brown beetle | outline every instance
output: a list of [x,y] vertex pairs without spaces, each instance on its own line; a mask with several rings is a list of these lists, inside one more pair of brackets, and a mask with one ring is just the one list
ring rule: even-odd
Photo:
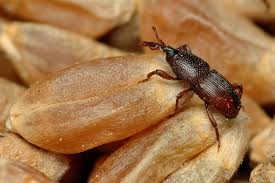
[[143,46],[146,46],[153,50],[163,50],[166,54],[166,60],[172,69],[176,76],[176,77],[171,76],[163,70],[156,70],[151,72],[147,75],[147,79],[142,80],[141,82],[147,81],[154,75],[158,75],[163,78],[169,80],[183,80],[187,81],[190,86],[190,88],[181,92],[177,95],[176,102],[176,112],[178,108],[178,103],[180,98],[188,94],[189,92],[194,91],[205,103],[206,110],[209,118],[212,124],[215,129],[216,136],[218,143],[218,150],[220,146],[220,142],[219,133],[216,121],[212,115],[209,110],[209,105],[213,106],[216,109],[227,118],[230,119],[235,118],[238,114],[241,107],[241,98],[243,89],[241,84],[231,84],[220,74],[215,70],[210,68],[209,64],[199,57],[193,54],[192,53],[190,47],[186,44],[181,46],[176,49],[166,45],[159,37],[156,28],[152,27],[153,30],[159,43],[143,41]]

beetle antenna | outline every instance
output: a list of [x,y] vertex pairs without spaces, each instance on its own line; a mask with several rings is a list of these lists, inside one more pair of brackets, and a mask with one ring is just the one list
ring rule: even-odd
[[153,30],[158,41],[160,43],[164,46],[165,46],[165,43],[161,40],[157,31],[156,27],[153,26],[152,29]]
[[158,43],[145,41],[141,44],[143,44],[143,46],[147,46],[148,47],[152,50],[163,50],[165,46],[165,45]]
[[142,46],[146,46],[148,47],[152,50],[162,50],[166,47],[165,43],[161,40],[158,34],[156,27],[153,26],[152,29],[154,32],[157,39],[159,43],[153,42],[144,41],[142,44],[144,45]]

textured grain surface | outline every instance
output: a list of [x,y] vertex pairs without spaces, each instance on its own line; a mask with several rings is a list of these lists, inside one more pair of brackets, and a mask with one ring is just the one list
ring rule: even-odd
[[61,179],[62,177],[70,167],[70,160],[66,156],[53,153],[40,149],[28,143],[17,135],[10,133],[1,133],[0,144],[0,156],[6,158],[18,161],[26,164],[38,170],[43,173],[50,178],[57,181]]
[[275,154],[275,124],[274,122],[271,124],[263,130],[256,136],[255,136],[251,142],[250,146],[251,146],[250,158],[252,162],[254,165],[257,164],[267,161],[270,156],[274,154]]
[[231,10],[236,11],[241,14],[255,20],[262,21],[274,21],[275,17],[275,1],[271,0],[225,0],[223,2],[228,9],[233,9]]
[[241,101],[243,106],[243,110],[246,112],[250,119],[248,123],[248,125],[250,136],[251,138],[255,136],[262,131],[271,124],[272,120],[261,107],[256,101],[245,95],[243,95]]
[[85,35],[93,37],[98,37],[102,35],[116,26],[126,22],[130,19],[135,9],[134,0],[91,0],[68,0],[23,0],[25,1],[17,0],[1,0],[0,3],[1,8],[11,15],[15,15],[21,18],[34,21],[41,22],[53,25],[59,27],[74,31]]
[[217,153],[217,146],[212,146],[194,158],[185,163],[177,170],[167,177],[163,182],[166,183],[188,183],[193,182],[200,183],[219,183],[228,182],[237,170],[242,161],[244,155],[247,149],[249,140],[248,126],[246,120],[239,120],[230,130],[222,135],[221,140],[221,147]]
[[0,78],[0,131],[5,131],[6,129],[6,122],[7,124],[10,120],[10,109],[11,107],[24,92],[25,90],[25,88],[9,81],[4,79]]
[[29,84],[41,79],[53,72],[60,70],[77,63],[86,62],[96,58],[101,58],[122,55],[126,54],[126,53],[107,46],[83,36],[78,35],[71,32],[55,28],[45,25],[33,23],[24,23],[14,22],[12,23],[7,23],[2,29],[0,33],[0,49],[6,57],[14,66],[22,79]]
[[[204,106],[192,107],[167,120],[156,126],[152,127],[145,131],[140,133],[133,137],[110,156],[98,167],[97,174],[95,174],[90,178],[90,182],[156,182],[160,182],[167,176],[176,170],[185,162],[191,159],[215,143],[214,148],[217,150],[215,134],[214,130],[208,119]],[[219,114],[215,113],[214,115],[218,123],[221,135],[240,126],[240,123],[246,123],[247,118],[242,111],[237,118],[233,120],[227,120]],[[246,130],[244,130],[242,135],[247,136]],[[221,143],[222,146],[227,144]]]
[[15,131],[32,143],[49,150],[65,153],[75,153],[84,151],[103,144],[126,138],[158,122],[173,113],[175,106],[176,95],[188,86],[183,83],[178,81],[167,81],[156,76],[151,81],[139,84],[137,83],[146,77],[147,73],[156,69],[163,69],[171,72],[165,63],[161,63],[158,56],[146,55],[144,56],[133,56],[94,60],[88,63],[80,64],[57,73],[51,76],[46,79],[31,86],[24,95],[13,107],[11,112],[12,124]]
[[10,160],[5,158],[0,158],[0,182],[3,183],[55,183],[55,181],[51,180],[45,176],[45,175],[29,166],[25,164],[15,161]]
[[275,181],[275,168],[274,164],[269,162],[265,162],[265,163],[260,164],[251,172],[250,179],[250,183],[274,183]]

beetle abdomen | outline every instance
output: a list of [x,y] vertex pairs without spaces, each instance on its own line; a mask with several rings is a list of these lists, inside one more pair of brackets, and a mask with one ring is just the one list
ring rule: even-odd
[[201,98],[207,103],[213,106],[220,112],[225,116],[228,118],[233,118],[237,116],[239,112],[241,105],[240,99],[233,89],[229,82],[221,75],[216,71],[211,69],[207,76],[199,80],[197,86],[195,86],[195,91],[199,96]]

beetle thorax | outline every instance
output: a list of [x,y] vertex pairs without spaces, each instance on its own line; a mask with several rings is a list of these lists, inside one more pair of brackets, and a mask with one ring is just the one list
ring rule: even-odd
[[178,78],[188,81],[192,83],[196,82],[198,79],[202,78],[207,75],[210,69],[208,64],[205,62],[200,58],[192,54],[192,53],[181,51],[171,57],[171,55],[167,54],[166,57],[167,61]]

